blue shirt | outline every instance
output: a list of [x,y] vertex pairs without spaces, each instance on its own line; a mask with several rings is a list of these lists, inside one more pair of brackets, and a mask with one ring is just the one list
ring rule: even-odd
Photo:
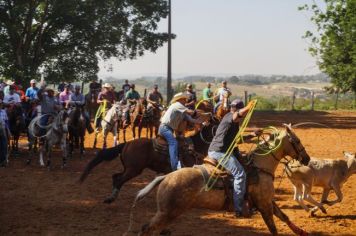
[[36,99],[37,97],[38,88],[36,87],[32,88],[34,87],[29,87],[26,91],[25,95],[27,98],[28,96],[30,100]]

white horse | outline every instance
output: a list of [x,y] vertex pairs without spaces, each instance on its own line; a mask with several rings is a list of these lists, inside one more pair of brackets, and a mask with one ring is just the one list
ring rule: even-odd
[[[47,155],[47,167],[50,168],[51,166],[51,153],[53,145],[57,145],[60,144],[61,149],[63,153],[63,160],[62,167],[65,167],[66,163],[67,153],[67,148],[66,139],[68,131],[68,116],[67,112],[63,110],[58,113],[54,118],[53,122],[46,126],[41,126],[39,123],[40,120],[44,115],[39,116],[33,119],[30,124],[28,128],[30,133],[33,137],[41,138],[40,145],[41,145],[40,152],[40,166],[44,166],[43,156],[45,151]],[[42,129],[45,129],[46,131],[45,135],[40,134]]]
[[[118,122],[120,118],[122,115],[121,105],[118,103],[116,103],[112,105],[112,106],[101,121],[101,127],[103,135],[103,148],[107,148],[107,143],[106,141],[108,133],[112,131],[114,138],[113,146],[116,146],[118,143],[117,131],[118,129]],[[95,132],[95,136],[94,141],[93,148],[96,148],[97,138],[98,135],[100,131],[99,127],[96,127]]]

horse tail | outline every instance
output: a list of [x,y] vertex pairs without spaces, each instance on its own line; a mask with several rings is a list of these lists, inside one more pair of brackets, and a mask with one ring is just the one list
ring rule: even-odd
[[134,202],[134,206],[139,201],[140,201],[147,195],[159,184],[165,179],[166,175],[162,175],[164,176],[159,176],[157,177],[150,183],[145,187],[139,191],[136,197]]
[[84,182],[84,181],[87,177],[91,171],[93,169],[102,162],[105,161],[111,161],[117,158],[119,154],[121,154],[123,149],[125,145],[125,143],[123,143],[111,148],[105,149],[100,150],[96,155],[96,157],[90,161],[87,165],[80,178],[80,183]]
[[141,200],[147,195],[160,183],[164,180],[167,175],[162,175],[164,176],[159,176],[157,177],[150,183],[145,187],[139,191],[136,197],[130,210],[129,225],[127,231],[123,234],[126,236],[131,230],[133,222],[133,211],[136,206],[136,203]]

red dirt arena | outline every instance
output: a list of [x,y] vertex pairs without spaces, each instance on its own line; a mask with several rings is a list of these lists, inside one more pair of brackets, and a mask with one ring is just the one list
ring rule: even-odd
[[[111,175],[122,167],[119,159],[98,166],[82,185],[78,184],[78,179],[87,162],[94,157],[95,150],[91,149],[94,137],[86,136],[86,151],[84,159],[80,160],[77,150],[65,169],[61,169],[61,153],[55,152],[53,156],[53,168],[50,172],[45,168],[39,166],[38,159],[34,157],[31,166],[25,166],[25,159],[29,154],[24,147],[19,156],[10,159],[9,167],[0,169],[0,235],[121,235],[127,230],[131,205],[136,193],[155,177],[155,173],[147,170],[140,176],[124,185],[117,200],[109,206],[101,202],[111,191]],[[308,121],[319,122],[330,127],[328,128],[316,125],[301,126],[295,129],[310,156],[321,158],[343,158],[342,151],[356,152],[356,112],[256,112],[248,126],[253,127],[264,127],[270,124],[280,128],[283,123],[295,123]],[[276,173],[275,183],[277,203],[294,223],[313,235],[356,235],[356,175],[350,177],[342,189],[344,196],[343,202],[327,208],[327,215],[317,211],[317,217],[310,218],[307,212],[301,209],[293,199],[293,188],[286,177],[281,178],[284,166],[280,165]],[[215,212],[207,210],[194,210],[178,218],[170,228],[173,235],[185,236],[230,235],[269,235],[269,232],[260,215],[256,214],[250,219],[236,219],[222,212]],[[137,232],[140,228],[156,212],[155,194],[151,193],[146,199],[139,203],[134,212],[134,222],[133,229]],[[280,235],[292,235],[291,230],[283,223],[275,217],[276,222]],[[315,188],[313,192],[315,198],[319,200],[321,196],[321,189]],[[108,138],[110,146],[113,139]],[[333,192],[330,197],[335,198]],[[21,146],[26,146],[24,141]]]

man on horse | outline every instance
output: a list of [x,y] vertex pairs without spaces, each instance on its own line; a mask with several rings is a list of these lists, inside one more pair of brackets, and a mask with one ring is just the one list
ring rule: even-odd
[[97,98],[97,96],[101,90],[101,85],[102,84],[98,83],[94,78],[91,83],[89,85],[89,94],[90,98],[93,102],[96,100],[92,100]]
[[115,94],[113,93],[111,84],[107,83],[105,83],[103,87],[101,92],[99,94],[97,99],[97,103],[100,105],[99,109],[102,109],[97,118],[96,116],[96,122],[95,127],[99,127],[101,122],[101,118],[105,116],[106,112],[111,108],[112,104],[114,104],[116,100],[115,98]]
[[6,165],[7,154],[8,144],[8,136],[9,122],[7,114],[5,110],[4,108],[3,110],[3,101],[4,100],[0,99],[0,151],[0,167],[5,167]]
[[207,100],[207,101],[211,102],[211,98],[213,94],[211,90],[211,82],[210,84],[208,81],[207,86],[208,87],[204,88],[203,93],[203,100]]
[[216,103],[216,106],[214,108],[214,113],[216,113],[217,108],[221,105],[224,99],[225,96],[226,98],[230,97],[232,93],[231,93],[230,89],[227,88],[227,83],[226,81],[222,81],[221,87],[218,89],[214,95],[214,99]]
[[161,119],[161,122],[158,133],[165,138],[169,146],[169,151],[171,166],[174,171],[180,168],[180,163],[178,157],[178,143],[174,135],[174,131],[177,130],[180,124],[184,119],[188,119],[189,122],[200,124],[201,122],[190,117],[195,113],[195,111],[187,108],[184,104],[186,104],[189,97],[184,93],[179,93],[174,96],[168,109],[165,113]]
[[25,94],[26,98],[26,100],[30,102],[36,99],[37,99],[37,93],[39,89],[36,86],[36,80],[32,79],[30,82],[30,87],[28,88],[27,89]]
[[186,85],[186,89],[185,93],[187,96],[187,100],[185,106],[189,109],[193,110],[195,109],[195,105],[197,100],[196,93],[197,92],[193,91],[193,87],[192,84],[188,84]]
[[125,80],[125,82],[122,86],[122,91],[123,89],[125,96],[126,94],[130,89],[131,87],[131,85],[130,85],[128,80]]
[[5,106],[10,106],[14,105],[19,106],[21,105],[21,99],[19,95],[20,94],[15,93],[15,86],[11,85],[9,88],[9,93],[4,96],[4,101]]
[[[75,92],[71,94],[69,99],[68,104],[69,107],[76,106],[80,106],[84,108],[85,102],[85,98],[83,94],[81,92],[81,86],[79,85],[75,85]],[[84,111],[83,114],[86,123],[86,127],[89,134],[94,132],[94,131],[91,125],[89,116],[88,112]]]
[[[40,120],[40,125],[43,126],[49,125],[48,124],[50,120],[50,117],[57,115],[57,111],[61,110],[60,109],[60,106],[55,96],[54,95],[54,90],[53,90],[49,88],[44,88],[40,89],[37,95],[40,101],[41,110],[41,114],[42,116]],[[43,133],[45,130],[42,129]]]
[[135,84],[131,84],[131,88],[130,89],[125,95],[126,100],[128,101],[130,105],[135,105],[140,98],[140,94],[135,90]]
[[[210,145],[208,152],[208,157],[218,162],[221,159],[225,157],[225,154],[229,148],[239,130],[239,120],[247,114],[251,108],[252,104],[253,103],[249,103],[245,108],[242,101],[236,99],[231,103],[230,108],[230,112],[225,115],[218,127],[215,135]],[[226,163],[223,167],[231,173],[234,181],[233,184],[234,191],[233,192],[233,197],[236,214],[236,216],[241,216],[242,212],[242,207],[245,193],[246,189],[246,175],[244,169],[235,156],[236,155],[240,155],[237,148],[237,152],[231,155]]]
[[68,84],[66,84],[64,88],[64,91],[59,94],[59,101],[63,108],[66,108],[69,101],[69,99],[72,93],[70,89],[70,85]]
[[148,104],[148,108],[154,107],[159,109],[163,101],[163,97],[159,91],[158,90],[158,86],[156,83],[153,88],[153,91],[148,94],[147,99]]

